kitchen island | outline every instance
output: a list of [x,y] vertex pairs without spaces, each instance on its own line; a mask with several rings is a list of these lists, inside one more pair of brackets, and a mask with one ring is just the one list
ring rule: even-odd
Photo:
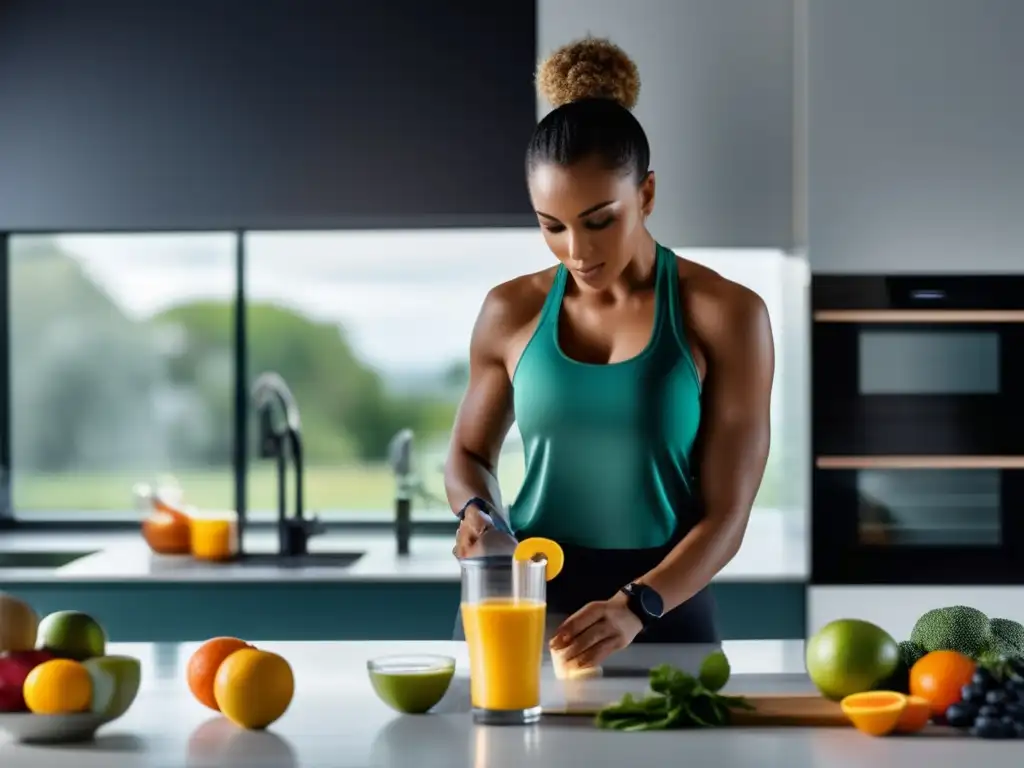
[[[188,693],[183,670],[195,644],[112,644],[109,652],[134,654],[144,661],[144,685],[132,709],[121,719],[101,729],[94,743],[60,747],[26,746],[0,741],[0,765],[13,768],[108,768],[144,767],[345,768],[352,766],[379,768],[544,768],[548,766],[664,766],[790,768],[825,765],[829,768],[990,765],[1019,763],[1020,741],[990,742],[947,734],[873,739],[852,729],[733,728],[629,734],[596,730],[588,718],[545,717],[538,725],[526,727],[486,727],[473,725],[469,711],[466,646],[448,642],[326,642],[254,643],[281,654],[293,664],[297,693],[287,713],[265,733],[239,730],[196,702]],[[374,696],[364,668],[368,658],[408,653],[441,653],[456,658],[457,674],[443,701],[427,716],[396,715]],[[545,667],[543,703],[556,707],[568,701],[602,701],[645,690],[645,678],[625,674],[663,661],[693,671],[710,648],[703,646],[636,646],[616,655],[605,679],[562,684]],[[811,688],[803,673],[801,641],[737,641],[723,644],[735,672],[727,690],[739,693],[804,691]]]

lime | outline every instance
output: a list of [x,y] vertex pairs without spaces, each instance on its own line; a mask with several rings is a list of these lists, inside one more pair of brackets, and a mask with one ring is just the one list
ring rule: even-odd
[[702,662],[699,672],[699,682],[707,689],[713,692],[721,690],[729,680],[731,670],[729,662],[724,652],[720,650],[712,653]]
[[806,647],[806,669],[813,683],[825,697],[837,701],[849,695],[873,690],[880,683],[888,679],[896,670],[900,662],[899,649],[894,639],[881,628],[869,622],[856,619],[842,619],[827,624],[810,638]]

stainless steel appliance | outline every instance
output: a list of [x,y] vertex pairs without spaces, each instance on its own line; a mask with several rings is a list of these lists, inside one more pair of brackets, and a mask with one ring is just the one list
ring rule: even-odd
[[883,584],[1024,584],[1024,276],[826,276],[812,278],[812,583],[824,585]]

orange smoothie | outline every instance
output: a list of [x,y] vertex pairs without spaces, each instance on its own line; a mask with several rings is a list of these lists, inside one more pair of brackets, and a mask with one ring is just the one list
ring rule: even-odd
[[495,710],[515,710],[532,708],[540,705],[540,674],[543,650],[546,606],[544,602],[509,598],[493,598],[474,604],[463,603],[461,607],[462,619],[470,657],[471,699],[474,707]]

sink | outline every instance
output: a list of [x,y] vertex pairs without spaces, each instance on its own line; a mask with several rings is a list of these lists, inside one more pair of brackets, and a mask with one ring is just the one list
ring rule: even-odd
[[364,556],[364,552],[319,552],[289,557],[271,553],[258,553],[246,554],[234,564],[244,566],[297,568],[343,568],[351,566]]
[[48,569],[59,568],[79,559],[96,553],[89,551],[84,552],[78,551],[48,552],[39,551],[0,551],[0,569],[27,569],[31,568]]

